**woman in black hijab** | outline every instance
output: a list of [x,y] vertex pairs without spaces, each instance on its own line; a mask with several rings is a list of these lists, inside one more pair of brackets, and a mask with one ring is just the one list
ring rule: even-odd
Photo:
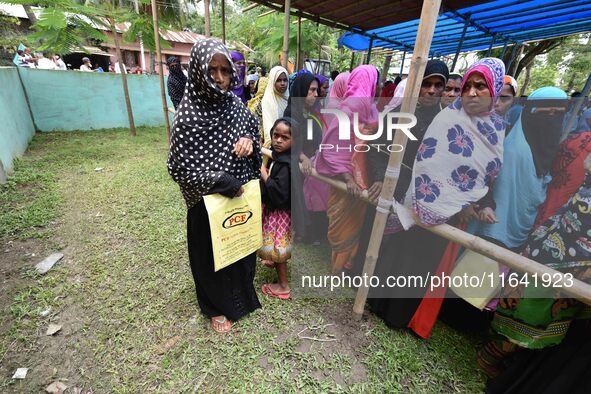
[[231,330],[231,323],[260,307],[253,284],[256,258],[255,252],[219,271],[214,273],[212,242],[208,215],[203,199],[204,195],[218,193],[230,198],[241,196],[243,190],[242,185],[251,180],[259,179],[261,164],[258,121],[230,90],[241,83],[231,61],[228,51],[219,41],[212,39],[202,39],[194,45],[191,52],[187,89],[173,121],[168,167],[169,172],[180,187],[188,208],[187,223],[187,234],[189,258],[196,289],[198,302],[202,312],[211,318],[212,328],[219,333]]
[[[318,95],[319,81],[312,73],[302,72],[297,75],[290,88],[290,95],[287,106],[283,115],[292,119],[292,175],[292,225],[298,242],[304,238],[308,241],[317,241],[317,237],[314,224],[322,220],[314,216],[307,210],[304,199],[303,189],[304,175],[310,175],[312,168],[312,163],[310,159],[318,148],[322,138],[322,129],[313,122],[312,139],[307,139],[307,116],[314,111],[314,106]],[[303,173],[298,169],[301,164]]]
[[185,89],[187,78],[184,74],[181,66],[179,60],[174,56],[172,56],[167,59],[167,64],[169,72],[167,83],[168,93],[176,111],[183,96]]

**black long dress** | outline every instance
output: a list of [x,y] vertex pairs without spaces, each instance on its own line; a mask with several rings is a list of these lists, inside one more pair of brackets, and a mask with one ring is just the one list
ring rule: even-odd
[[[446,240],[422,228],[416,226],[407,231],[401,231],[395,234],[385,235],[382,241],[379,256],[374,275],[380,278],[380,283],[385,284],[388,276],[425,276],[427,272],[434,272],[438,266],[442,255],[447,245]],[[406,327],[421,301],[426,289],[413,286],[408,287],[383,287],[370,289],[368,303],[373,313],[381,317],[389,327]],[[402,201],[412,179],[412,168],[417,151],[424,136],[429,126],[439,111],[439,105],[429,107],[419,106],[415,113],[417,117],[417,124],[411,131],[418,141],[408,141],[404,153],[400,175],[394,195],[397,201]],[[357,270],[363,265],[372,225],[376,210],[370,209],[366,218],[363,245],[355,265]],[[387,164],[388,156],[382,153],[376,153],[372,152],[370,156],[371,168],[377,180],[380,173],[382,180]]]
[[209,317],[224,315],[233,322],[261,307],[257,297],[253,283],[256,265],[256,253],[251,254],[217,272],[214,272],[213,253],[208,214],[204,202],[200,201],[197,205],[188,210],[187,219],[187,234],[190,265],[195,284],[198,303],[202,312]]
[[[233,93],[219,88],[207,70],[215,54],[222,54],[230,67],[232,63],[230,55],[222,43],[214,39],[204,39],[196,42],[191,51],[187,88],[181,101],[171,129],[171,143],[167,164],[168,170],[174,181],[178,183],[188,208],[187,219],[188,250],[191,269],[195,283],[198,302],[202,312],[210,317],[223,315],[234,321],[260,307],[253,284],[256,257],[254,253],[214,273],[214,260],[208,214],[203,199],[205,195],[219,193],[229,198],[235,197],[241,186],[260,177],[260,139],[258,123],[255,117]],[[252,140],[253,153],[247,157],[238,157],[233,151],[235,145],[242,137]],[[237,88],[242,84],[233,66],[230,88]]]

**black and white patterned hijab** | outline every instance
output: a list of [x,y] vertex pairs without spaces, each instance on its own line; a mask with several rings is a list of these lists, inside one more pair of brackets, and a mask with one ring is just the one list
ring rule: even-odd
[[[234,65],[226,48],[221,42],[214,39],[202,39],[193,46],[189,63],[189,74],[185,92],[175,115],[172,127],[170,150],[167,163],[170,175],[179,185],[189,208],[195,205],[215,184],[226,173],[234,177],[244,184],[249,181],[260,177],[260,138],[258,120],[230,90],[240,83],[237,72],[233,68],[229,91],[222,91],[215,83],[208,70],[208,66],[215,54],[220,53],[226,57],[230,65]],[[239,158],[232,152],[234,145],[242,137],[252,138],[254,154],[247,158]]]

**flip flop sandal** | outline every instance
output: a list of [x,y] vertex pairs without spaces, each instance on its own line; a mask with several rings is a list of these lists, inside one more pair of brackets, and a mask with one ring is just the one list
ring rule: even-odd
[[261,288],[262,293],[270,297],[277,298],[284,300],[288,300],[290,297],[290,292],[281,294],[282,293],[277,293],[273,291],[269,284],[263,284]]
[[226,323],[228,320],[224,315],[223,319],[218,319],[214,318],[210,319],[212,320],[211,325],[213,330],[218,333],[226,333],[230,331],[231,331],[231,325],[230,328],[226,330],[222,329],[218,329],[214,323],[214,322],[218,324],[218,325],[222,325]]

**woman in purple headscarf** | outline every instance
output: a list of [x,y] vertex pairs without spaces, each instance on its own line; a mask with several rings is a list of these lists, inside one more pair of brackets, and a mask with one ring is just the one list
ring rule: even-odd
[[246,73],[246,63],[245,58],[243,54],[239,52],[230,52],[231,57],[237,72],[239,76],[240,85],[233,89],[232,91],[236,96],[240,98],[243,103],[245,103],[251,98],[248,89],[245,89],[244,84]]
[[329,88],[329,79],[323,75],[319,74],[316,74],[316,78],[318,79],[319,83],[318,97],[321,98],[327,97]]

